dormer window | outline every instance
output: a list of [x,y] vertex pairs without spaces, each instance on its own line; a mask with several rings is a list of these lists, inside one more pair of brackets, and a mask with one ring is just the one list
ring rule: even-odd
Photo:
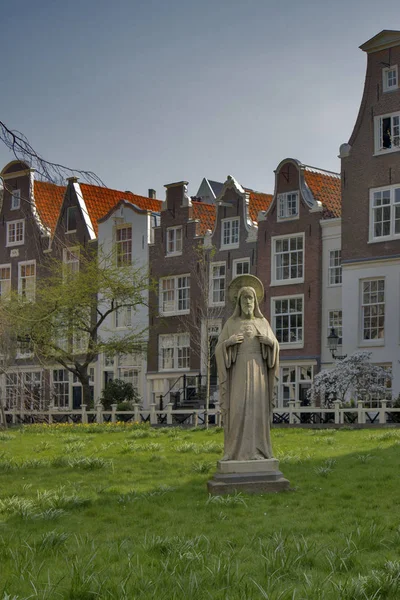
[[20,245],[24,244],[25,222],[24,220],[17,220],[13,221],[7,222],[7,229],[6,246],[8,247]]
[[223,219],[221,223],[221,248],[230,247],[237,247],[239,244],[239,217],[228,219]]
[[16,210],[20,208],[20,198],[21,194],[20,193],[20,189],[17,189],[12,191],[11,200],[11,210]]
[[77,227],[76,208],[77,207],[73,206],[67,208],[67,226],[66,231],[69,232],[75,232]]
[[182,253],[182,227],[180,226],[175,227],[167,228],[167,255],[177,255]]
[[278,221],[297,219],[299,216],[299,196],[297,191],[293,192],[278,194],[277,200],[278,202]]
[[397,65],[396,65],[385,68],[382,72],[383,78],[383,92],[389,92],[398,89],[398,69]]
[[375,154],[387,153],[400,150],[400,112],[375,117]]

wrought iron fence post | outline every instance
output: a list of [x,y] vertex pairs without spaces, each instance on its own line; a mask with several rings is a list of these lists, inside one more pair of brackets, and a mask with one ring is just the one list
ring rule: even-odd
[[379,413],[379,423],[381,424],[385,424],[386,422],[386,418],[387,400],[385,399],[383,400],[381,400],[381,405]]
[[117,419],[116,420],[116,416],[117,404],[112,404],[111,407],[112,411],[111,420],[112,423],[115,423]]

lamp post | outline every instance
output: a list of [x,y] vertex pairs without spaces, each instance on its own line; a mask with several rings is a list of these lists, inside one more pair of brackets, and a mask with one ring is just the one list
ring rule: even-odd
[[339,338],[334,328],[331,328],[331,332],[328,337],[328,346],[332,356],[334,360],[341,360],[346,358],[348,354],[342,355],[337,355],[336,352],[338,346]]

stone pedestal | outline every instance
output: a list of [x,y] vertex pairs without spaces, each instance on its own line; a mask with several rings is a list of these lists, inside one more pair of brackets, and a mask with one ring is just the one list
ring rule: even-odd
[[218,461],[217,466],[217,471],[213,478],[207,482],[208,492],[213,495],[218,495],[233,494],[237,492],[242,492],[250,494],[276,493],[289,489],[289,482],[279,470],[279,461],[273,458],[271,459],[240,461]]

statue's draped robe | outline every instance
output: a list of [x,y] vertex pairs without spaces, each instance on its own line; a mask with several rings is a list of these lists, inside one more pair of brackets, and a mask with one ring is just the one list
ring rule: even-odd
[[[273,397],[275,382],[279,367],[279,345],[266,318],[255,317],[251,319],[245,319],[238,317],[231,317],[226,323],[220,335],[216,349],[216,357],[219,379],[220,403],[224,421],[224,460],[248,460],[273,458],[270,434],[270,423],[272,419]],[[234,334],[244,335],[244,342],[227,347],[227,339]],[[272,345],[261,344],[257,335],[267,336]]]

